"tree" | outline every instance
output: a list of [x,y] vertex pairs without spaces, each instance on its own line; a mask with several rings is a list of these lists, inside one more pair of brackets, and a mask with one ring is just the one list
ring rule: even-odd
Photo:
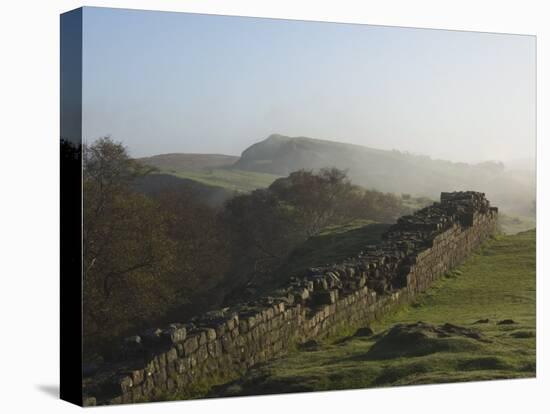
[[350,209],[350,203],[356,196],[356,188],[352,184],[344,171],[334,168],[321,169],[317,174],[310,171],[302,170],[291,173],[288,177],[277,180],[269,188],[281,201],[292,206],[306,237],[317,235],[320,231],[328,225],[344,222],[352,216]]
[[171,290],[164,278],[172,266],[173,242],[167,237],[163,214],[157,203],[143,195],[130,191],[131,180],[150,172],[148,168],[131,159],[122,145],[107,138],[103,138],[83,149],[83,216],[84,326],[85,344],[93,347],[117,336],[155,315],[162,314],[170,304]]
[[215,287],[222,279],[229,265],[228,245],[224,229],[216,210],[198,201],[196,192],[192,190],[180,190],[161,193],[158,197],[159,204],[163,212],[167,229],[167,234],[174,243],[175,252],[172,282],[173,287],[178,293],[178,297],[186,302],[190,302],[199,295],[204,294]]
[[222,215],[230,240],[232,263],[225,285],[240,293],[244,287],[252,284],[264,286],[276,278],[275,272],[286,260],[293,250],[308,238],[317,235],[329,226],[346,224],[357,219],[366,219],[384,221],[393,221],[402,211],[402,200],[393,195],[367,190],[352,184],[344,171],[328,167],[317,172],[301,170],[292,173],[287,177],[276,180],[270,187],[237,196],[227,202]]
[[231,248],[232,266],[228,282],[233,287],[265,277],[279,264],[285,259],[295,245],[303,239],[297,218],[292,208],[284,203],[270,189],[258,189],[249,194],[238,195],[226,203],[222,217],[229,239]]

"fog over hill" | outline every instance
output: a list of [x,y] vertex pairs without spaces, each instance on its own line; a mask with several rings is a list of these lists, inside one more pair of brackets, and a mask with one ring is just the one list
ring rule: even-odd
[[485,191],[492,202],[512,212],[528,214],[535,196],[535,176],[532,170],[508,169],[503,163],[492,161],[475,164],[458,163],[397,151],[380,150],[357,145],[302,137],[290,137],[274,134],[246,149],[233,167],[244,170],[284,175],[301,168],[314,169],[332,166],[347,170],[353,181],[367,188],[373,188],[383,191],[437,197],[441,191],[454,190],[469,190]]
[[534,210],[535,188],[535,175],[534,168],[528,168],[530,162],[516,163],[510,168],[499,161],[490,161],[474,164],[434,159],[427,156],[392,150],[383,150],[339,142],[302,137],[289,137],[273,133],[267,138],[250,146],[243,151],[241,157],[215,154],[169,154],[142,158],[141,161],[159,168],[162,172],[213,171],[223,175],[219,170],[227,170],[242,172],[248,172],[252,174],[262,174],[262,183],[269,184],[269,175],[273,175],[273,180],[278,176],[285,176],[292,172],[300,169],[315,170],[326,167],[336,167],[347,171],[353,182],[369,189],[437,198],[442,191],[473,190],[485,192],[494,205],[498,205],[506,212],[523,215],[532,215]]

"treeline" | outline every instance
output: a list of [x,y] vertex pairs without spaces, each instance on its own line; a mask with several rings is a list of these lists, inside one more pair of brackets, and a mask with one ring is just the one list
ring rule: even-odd
[[175,315],[185,303],[191,308],[201,302],[215,308],[227,302],[228,293],[236,291],[253,281],[258,284],[276,282],[275,271],[295,248],[308,238],[316,235],[329,226],[345,224],[357,219],[391,222],[407,211],[399,196],[366,190],[351,183],[345,172],[337,169],[324,169],[318,172],[298,171],[276,181],[269,187],[233,197],[220,208],[214,209],[196,200],[193,191],[185,188],[163,192],[151,197],[137,191],[133,182],[155,171],[130,158],[122,144],[103,138],[83,148],[83,215],[84,283],[83,302],[85,355],[89,356],[108,347],[110,343],[167,315]]

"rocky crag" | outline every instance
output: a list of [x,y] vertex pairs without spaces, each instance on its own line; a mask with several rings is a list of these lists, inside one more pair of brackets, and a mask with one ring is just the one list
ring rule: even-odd
[[131,403],[165,398],[193,396],[198,388],[221,383],[234,379],[253,366],[284,354],[298,344],[335,334],[340,330],[367,324],[408,301],[427,288],[439,277],[461,263],[478,246],[496,232],[497,208],[491,206],[483,193],[469,192],[441,193],[441,201],[400,219],[384,234],[382,243],[375,246],[367,246],[355,256],[341,263],[310,269],[306,274],[293,276],[288,286],[267,297],[233,307],[207,313],[186,323],[174,323],[167,327],[149,330],[140,335],[128,338],[121,344],[117,364],[107,364],[92,376],[84,379],[84,405]]

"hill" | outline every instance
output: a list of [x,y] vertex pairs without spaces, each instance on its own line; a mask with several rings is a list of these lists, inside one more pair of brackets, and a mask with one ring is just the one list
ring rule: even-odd
[[366,328],[324,341],[311,343],[285,357],[252,370],[244,378],[211,391],[210,396],[249,395],[403,385],[534,377],[536,369],[535,231],[530,231],[511,236],[501,236],[489,242],[463,265],[440,280],[412,304],[371,326],[374,335]]
[[275,175],[251,171],[245,171],[234,169],[221,168],[219,169],[192,170],[169,171],[163,172],[180,178],[192,180],[210,186],[222,188],[228,191],[249,192],[259,188],[266,188],[279,177]]
[[217,154],[203,154],[181,153],[172,153],[168,154],[162,154],[137,159],[143,163],[155,167],[161,171],[198,171],[226,167],[234,164],[240,158],[236,156]]
[[240,158],[231,168],[278,175],[287,175],[291,172],[300,169],[317,169],[325,167],[335,167],[347,170],[353,182],[362,186],[386,192],[405,193],[428,197],[437,198],[441,191],[456,190],[473,190],[486,192],[487,196],[493,203],[510,212],[526,215],[530,213],[535,195],[535,177],[532,171],[507,169],[501,162],[487,162],[476,164],[459,163],[435,159],[425,156],[396,151],[379,150],[358,145],[301,137],[290,137],[274,134],[244,150]]
[[265,188],[278,178],[300,169],[316,170],[325,167],[336,167],[347,171],[353,182],[366,188],[387,192],[437,199],[441,191],[458,190],[473,190],[485,192],[488,198],[510,216],[521,217],[526,224],[514,227],[522,230],[533,227],[531,223],[534,219],[535,181],[536,175],[533,169],[522,168],[531,163],[512,163],[510,167],[498,162],[485,162],[476,164],[458,163],[397,151],[380,150],[353,144],[302,137],[289,137],[273,134],[266,139],[252,145],[243,151],[241,157],[217,154],[164,154],[139,159],[139,161],[157,168],[160,173],[194,181],[212,187],[221,188],[233,192],[248,192],[258,188]]
[[[188,186],[195,182],[195,187],[200,187],[201,193],[205,195],[209,189],[216,193],[206,197],[218,200],[221,193],[248,192],[258,188],[266,188],[280,176],[252,171],[242,171],[232,167],[240,157],[218,154],[198,154],[174,153],[172,154],[164,154],[136,159],[142,163],[153,167],[157,169],[162,178],[157,177],[146,180],[146,189],[150,192],[158,192],[160,188],[155,188],[155,184],[159,184],[163,189],[168,185],[172,187],[178,183]],[[181,181],[175,179],[169,180],[168,175],[175,177]],[[158,174],[151,174],[152,178]]]

